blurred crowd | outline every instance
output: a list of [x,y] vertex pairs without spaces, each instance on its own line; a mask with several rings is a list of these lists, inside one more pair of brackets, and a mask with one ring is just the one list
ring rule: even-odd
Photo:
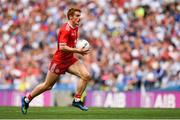
[[[82,12],[82,18],[79,30],[80,35],[79,39],[87,39],[90,43],[92,48],[92,52],[84,57],[80,57],[84,62],[93,77],[89,84],[88,89],[91,90],[122,91],[140,90],[143,86],[148,90],[175,88],[180,89],[180,2],[177,0],[1,0],[0,3],[0,83],[0,89],[13,89],[23,91],[29,90],[33,88],[38,84],[43,81],[47,73],[49,64],[53,54],[57,48],[57,32],[60,26],[66,22],[66,12],[71,7],[81,8]],[[68,89],[75,90],[78,78],[77,78],[68,74],[63,75],[55,86],[55,88],[64,89]]]

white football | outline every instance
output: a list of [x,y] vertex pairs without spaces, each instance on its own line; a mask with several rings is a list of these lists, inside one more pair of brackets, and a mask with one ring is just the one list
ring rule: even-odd
[[77,48],[82,48],[89,49],[90,47],[90,45],[88,41],[84,39],[80,40],[77,40],[76,47]]

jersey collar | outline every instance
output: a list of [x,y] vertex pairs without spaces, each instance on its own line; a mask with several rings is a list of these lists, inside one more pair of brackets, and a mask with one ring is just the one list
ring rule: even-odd
[[69,23],[71,22],[67,22],[69,26],[73,29],[77,28],[75,27],[74,27]]

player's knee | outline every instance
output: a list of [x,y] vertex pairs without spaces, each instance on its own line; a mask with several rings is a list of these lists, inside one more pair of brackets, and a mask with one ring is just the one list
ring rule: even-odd
[[92,78],[91,77],[89,73],[84,73],[81,77],[83,80],[88,81]]

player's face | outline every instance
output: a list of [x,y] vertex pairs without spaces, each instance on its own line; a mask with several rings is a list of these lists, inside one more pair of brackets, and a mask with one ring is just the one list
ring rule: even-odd
[[72,21],[75,26],[78,26],[79,25],[81,13],[77,11],[73,14],[75,15],[72,17]]

